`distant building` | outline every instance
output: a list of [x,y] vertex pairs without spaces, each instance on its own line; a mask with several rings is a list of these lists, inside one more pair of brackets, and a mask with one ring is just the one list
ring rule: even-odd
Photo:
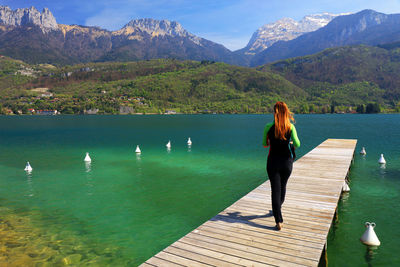
[[46,93],[42,93],[41,96],[42,97],[46,97],[46,98],[54,96],[53,95],[53,93],[47,92]]
[[119,111],[120,114],[133,114],[134,112],[134,108],[129,106],[120,106]]
[[41,115],[56,115],[60,113],[56,110],[40,110],[36,112],[38,113],[36,114]]
[[85,109],[84,114],[93,115],[97,114],[99,111],[99,109],[88,109],[90,110],[86,110]]
[[166,110],[164,114],[169,115],[177,114],[176,113],[176,111],[172,110]]

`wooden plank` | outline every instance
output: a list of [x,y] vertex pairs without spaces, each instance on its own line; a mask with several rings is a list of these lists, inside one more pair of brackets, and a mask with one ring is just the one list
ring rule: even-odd
[[146,261],[146,263],[157,266],[175,267],[184,266],[186,265],[184,265],[179,264],[166,260],[162,259],[157,257],[157,255],[153,257]]
[[218,230],[206,228],[202,227],[196,234],[201,235],[226,241],[244,245],[246,246],[260,248],[269,251],[278,251],[284,253],[288,255],[300,255],[306,259],[312,259],[318,251],[312,251],[293,246],[289,246],[292,244],[285,242],[277,242],[274,240],[270,240],[274,242],[265,242],[265,240],[261,238],[254,237],[250,237],[233,232],[229,232],[225,231],[219,232]]
[[211,265],[199,262],[199,261],[189,259],[182,256],[167,252],[166,250],[159,252],[157,255],[157,257],[168,261],[180,264],[184,266],[203,267],[211,266]]
[[[195,244],[191,244],[194,242],[185,242],[180,240],[172,245],[186,250],[193,251],[200,254],[207,256],[211,258],[216,258],[227,262],[233,266],[265,266],[265,264],[257,261],[252,261],[242,257],[241,253],[236,253],[236,251],[227,250],[215,249],[215,246],[210,245],[209,247]],[[239,256],[236,255],[239,254]]]
[[[280,260],[272,257],[246,251],[246,248],[243,249],[243,246],[239,246],[239,248],[233,244],[233,247],[221,245],[219,242],[213,243],[217,240],[208,240],[211,242],[207,242],[202,240],[190,238],[186,236],[181,239],[182,243],[190,244],[204,248],[208,248],[222,253],[235,256],[242,261],[239,262],[249,264],[248,266],[265,266],[266,264],[278,266],[302,266],[299,264],[288,261]],[[226,245],[232,245],[231,243],[227,242]]]
[[[227,222],[239,224],[246,224],[263,229],[263,228],[266,229],[273,230],[275,226],[275,222],[272,218],[268,221],[258,221],[250,222],[246,220],[242,220],[233,218],[231,218],[228,216],[224,216],[219,214],[212,219],[215,220],[221,220]],[[308,237],[315,237],[313,238],[324,240],[325,238],[325,231],[319,230],[317,229],[311,230],[308,228],[303,227],[299,226],[289,225],[285,225],[285,230],[286,232],[295,233],[301,236]],[[306,231],[306,230],[310,230],[311,231]]]
[[[257,214],[257,210],[249,208],[244,208],[237,206],[238,207],[232,208],[228,208],[219,214],[225,216],[232,217],[244,220],[250,220],[254,222],[257,220],[266,220],[272,222],[273,218],[272,214]],[[285,223],[292,224],[299,224],[304,227],[308,227],[325,230],[330,227],[330,221],[326,220],[327,221],[317,221],[310,218],[304,218],[304,216],[298,215],[298,216],[291,214],[285,213]],[[240,213],[238,209],[240,207]]]
[[[278,232],[274,230],[276,229],[272,226],[254,227],[254,225],[241,223],[235,224],[224,221],[219,220],[215,220],[208,224],[208,223],[203,224],[211,227],[215,227],[218,228],[222,226],[228,226],[233,227],[239,230],[240,229],[244,229],[250,231],[252,231],[258,233],[267,233],[274,236],[279,236],[285,238],[291,238],[293,239],[305,241],[310,243],[310,247],[316,244],[318,245],[318,248],[321,242],[321,238],[317,237],[303,235],[299,235],[298,232],[293,233],[293,231],[284,231]],[[266,230],[271,230],[269,231],[264,231]]]
[[274,231],[265,231],[254,229],[254,227],[243,225],[239,227],[221,222],[215,222],[212,224],[204,224],[200,226],[197,230],[201,231],[203,228],[210,229],[214,231],[224,231],[227,233],[231,232],[245,235],[251,238],[262,238],[265,242],[269,242],[269,240],[274,240],[279,243],[280,242],[287,244],[291,244],[296,247],[299,246],[307,248],[320,250],[321,246],[322,247],[319,240],[308,238],[303,239],[297,235],[294,235],[289,233],[281,234]]
[[179,248],[179,244],[178,243],[174,245],[174,244],[168,247],[163,251],[168,252],[177,255],[181,255],[186,258],[191,259],[195,259],[206,264],[208,264],[214,266],[229,267],[234,266],[238,266],[236,265],[210,256],[206,256],[199,253],[193,249],[186,246],[186,249],[183,249]]
[[268,246],[262,243],[257,243],[250,241],[244,241],[238,238],[231,238],[221,235],[214,234],[210,235],[205,235],[197,233],[189,233],[181,240],[184,241],[188,239],[199,241],[210,244],[225,248],[229,248],[253,254],[255,254],[247,257],[256,260],[260,256],[264,256],[275,260],[267,260],[264,262],[273,264],[279,261],[288,262],[297,264],[302,265],[311,265],[313,261],[303,255],[298,254],[296,255],[295,251],[283,250],[284,249],[275,250]]
[[356,140],[336,139],[328,139],[295,162],[292,174],[288,182],[285,201],[282,208],[284,220],[284,228],[280,231],[276,231],[274,217],[270,214],[271,206],[271,190],[269,181],[265,182],[197,228],[145,262],[140,266],[287,266],[317,266],[324,246],[341,193],[343,183],[348,173],[354,154]]

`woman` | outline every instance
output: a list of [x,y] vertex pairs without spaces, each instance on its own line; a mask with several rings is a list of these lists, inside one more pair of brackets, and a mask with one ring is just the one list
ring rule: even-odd
[[283,226],[283,220],[281,212],[281,207],[285,199],[286,187],[287,182],[292,171],[294,157],[293,152],[290,147],[292,139],[295,148],[300,147],[300,142],[297,136],[296,127],[290,122],[294,120],[293,115],[284,102],[276,102],[274,109],[274,122],[267,124],[264,129],[263,142],[264,147],[270,146],[267,163],[267,171],[271,185],[272,197],[272,208],[277,230],[281,230]]

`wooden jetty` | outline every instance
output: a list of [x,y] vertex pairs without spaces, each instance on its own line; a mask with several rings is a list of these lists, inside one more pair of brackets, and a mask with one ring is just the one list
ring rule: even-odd
[[292,174],[287,185],[286,199],[282,209],[284,220],[284,228],[280,231],[275,230],[275,223],[271,211],[270,183],[267,181],[202,225],[146,261],[141,266],[268,266],[318,266],[321,256],[326,244],[328,233],[332,223],[345,179],[348,173],[353,157],[357,140],[339,139],[328,139],[314,149],[295,162]]

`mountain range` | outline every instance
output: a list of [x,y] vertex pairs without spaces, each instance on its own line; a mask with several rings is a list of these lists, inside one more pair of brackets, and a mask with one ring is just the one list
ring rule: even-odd
[[396,14],[388,15],[370,10],[364,10],[355,14],[342,16],[338,16],[325,26],[313,32],[304,34],[295,39],[285,42],[277,42],[267,49],[256,55],[252,60],[251,65],[256,66],[282,59],[313,54],[321,51],[327,48],[351,45],[365,44],[366,45],[376,45],[395,42],[400,40],[400,14]]
[[341,15],[346,15],[344,14],[339,14],[321,13],[323,14],[308,15],[304,17],[298,22],[293,19],[289,18],[284,18],[272,23],[264,25],[257,30],[252,36],[248,44],[242,49],[235,52],[253,56],[254,55],[261,52],[269,47],[273,44],[279,41],[288,41],[296,38],[306,33],[314,31],[326,25],[334,18]]
[[50,11],[45,8],[41,13],[33,7],[14,10],[4,6],[0,6],[0,54],[4,55],[30,63],[47,63],[60,65],[90,62],[121,61],[133,61],[160,58],[171,58],[183,60],[212,61],[217,61],[235,65],[248,66],[258,66],[271,62],[283,59],[317,53],[327,48],[349,45],[379,45],[400,41],[400,15],[396,14],[388,15],[370,10],[366,10],[353,14],[332,14],[326,13],[306,16],[298,22],[290,18],[286,18],[263,26],[256,31],[245,48],[233,52],[221,45],[197,36],[185,30],[179,22],[164,20],[155,20],[150,18],[133,20],[117,31],[110,31],[96,27],[58,24]]
[[44,8],[42,14],[33,7],[13,11],[8,7],[0,7],[0,53],[4,55],[31,63],[73,64],[82,62],[101,61],[131,61],[156,58],[168,58],[219,61],[227,62],[231,64],[239,64],[243,61],[224,46],[196,36],[188,32],[177,22],[164,20],[144,19],[133,20],[117,31],[110,31],[96,27],[58,24],[49,10]]

